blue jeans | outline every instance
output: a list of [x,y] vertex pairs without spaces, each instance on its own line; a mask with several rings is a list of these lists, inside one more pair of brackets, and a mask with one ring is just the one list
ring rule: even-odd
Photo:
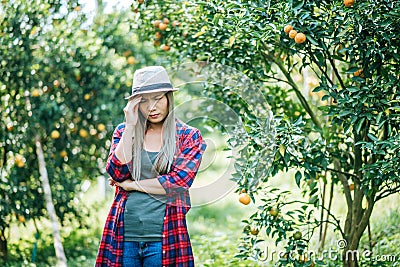
[[125,241],[123,251],[123,267],[158,267],[162,266],[162,241],[154,242],[135,242]]

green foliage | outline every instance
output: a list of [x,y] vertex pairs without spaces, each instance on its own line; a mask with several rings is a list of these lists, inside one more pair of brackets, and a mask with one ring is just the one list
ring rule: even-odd
[[86,17],[77,1],[36,1],[34,5],[29,1],[3,1],[0,5],[0,79],[1,119],[4,123],[0,129],[0,166],[1,170],[0,177],[0,230],[1,244],[0,254],[5,257],[6,233],[12,223],[24,223],[31,219],[39,219],[46,215],[43,190],[40,183],[35,144],[36,139],[40,141],[44,150],[55,209],[62,224],[72,220],[78,220],[83,227],[88,211],[80,201],[78,194],[81,190],[82,181],[95,178],[105,172],[103,164],[108,153],[109,135],[122,119],[123,96],[129,93],[134,69],[152,61],[149,50],[135,42],[136,36],[133,32],[127,33],[130,26],[122,22],[124,16],[130,16],[130,12],[118,14],[97,14],[91,23]]
[[[309,200],[304,211],[320,209],[321,216],[315,224],[322,228],[330,222],[348,243],[346,250],[357,249],[361,237],[366,228],[376,202],[399,191],[400,119],[399,61],[398,47],[400,3],[392,1],[358,1],[351,7],[345,7],[342,1],[227,1],[213,0],[176,2],[154,1],[132,6],[140,13],[138,21],[132,20],[132,25],[138,25],[138,32],[144,40],[153,41],[157,31],[163,35],[161,41],[173,48],[167,53],[172,63],[178,64],[186,59],[197,62],[200,69],[218,63],[235,69],[251,80],[252,86],[243,91],[243,83],[214,86],[209,82],[205,85],[204,95],[221,101],[234,109],[243,121],[243,131],[238,133],[231,142],[233,150],[240,148],[236,158],[234,180],[252,196],[267,189],[269,179],[281,171],[294,170],[294,178]],[[275,236],[289,250],[296,250],[289,233],[297,228],[305,228],[309,222],[300,212],[293,214],[282,214],[287,225],[275,223],[268,232],[282,233]],[[259,116],[260,108],[243,99],[243,92],[255,98],[260,90],[267,98],[268,104],[260,105],[261,109],[270,109],[277,115],[273,123],[277,132],[275,138],[267,138],[271,133],[271,128],[267,127],[265,117]],[[347,207],[347,218],[343,224],[329,209],[335,186],[343,188],[342,201]],[[249,219],[249,226],[255,219],[259,227],[269,227],[269,219],[263,215],[271,203],[277,202],[277,195],[261,203],[260,212]],[[305,33],[306,41],[302,43],[292,40],[284,30],[284,26],[291,24],[297,32]],[[179,21],[179,27],[167,26],[166,31],[155,26],[154,21],[166,19]],[[299,74],[315,78],[318,82],[312,85],[301,83],[295,77]],[[270,167],[271,153],[266,153],[262,145],[272,147],[274,156]],[[308,265],[296,260],[282,265],[295,266]],[[242,254],[250,253],[253,240]],[[232,95],[232,88],[239,88],[237,95]],[[292,203],[289,196],[282,202]],[[218,78],[221,73],[221,69],[214,72]],[[320,188],[330,188],[330,197],[326,191]]]

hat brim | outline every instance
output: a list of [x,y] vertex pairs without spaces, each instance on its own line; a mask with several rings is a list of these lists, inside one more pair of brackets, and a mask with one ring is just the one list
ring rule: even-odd
[[125,97],[125,99],[129,99],[135,96],[145,94],[153,93],[158,92],[162,92],[177,91],[180,89],[176,88],[166,88],[164,89],[160,88],[162,89],[147,90],[149,91],[140,92],[136,92],[127,97]]

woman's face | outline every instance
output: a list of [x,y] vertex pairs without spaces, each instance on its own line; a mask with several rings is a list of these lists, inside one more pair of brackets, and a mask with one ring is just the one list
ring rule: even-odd
[[143,116],[151,123],[155,124],[162,123],[168,114],[168,100],[165,92],[157,92],[155,93],[142,94],[141,97],[142,97],[139,105],[139,109]]

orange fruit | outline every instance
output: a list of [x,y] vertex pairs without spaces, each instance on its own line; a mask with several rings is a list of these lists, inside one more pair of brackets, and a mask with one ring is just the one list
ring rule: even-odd
[[298,231],[294,233],[293,238],[296,240],[300,240],[302,237],[302,233],[299,231]]
[[248,205],[251,201],[251,200],[250,196],[246,193],[241,193],[239,196],[239,202],[245,205]]
[[252,227],[250,231],[251,234],[253,235],[257,235],[259,233],[259,229],[256,227]]
[[107,128],[106,127],[104,124],[101,123],[97,125],[97,129],[102,132],[103,131]]
[[13,123],[9,123],[6,125],[7,131],[12,131],[14,128]]
[[25,163],[24,158],[22,155],[18,154],[17,154],[14,159],[15,164],[20,168],[24,167]]
[[81,10],[81,6],[76,6],[74,9],[74,11],[79,12]]
[[63,157],[65,157],[69,154],[64,150],[60,152],[60,156]]
[[26,222],[25,221],[25,217],[22,215],[18,215],[18,221],[22,223]]
[[167,29],[167,24],[166,24],[162,22],[161,22],[158,27],[159,29],[163,31]]
[[354,5],[355,1],[356,0],[344,0],[344,4],[346,7],[350,7]]
[[60,82],[58,80],[54,80],[53,84],[55,88],[56,87],[59,87],[60,86]]
[[163,45],[162,48],[164,51],[169,51],[170,50],[170,46],[168,45]]
[[135,62],[135,57],[131,56],[130,55],[127,59],[127,63],[130,65],[134,64]]
[[270,215],[274,217],[278,216],[279,212],[279,211],[276,207],[272,207],[269,211]]
[[160,20],[156,20],[152,22],[152,23],[155,28],[158,28],[161,22]]
[[138,0],[139,5],[140,4],[143,4],[144,0]]
[[355,76],[359,77],[357,76],[363,77],[363,69],[360,69],[358,70],[353,73],[354,75]]
[[84,96],[84,100],[89,100],[91,98],[90,94],[85,94]]
[[59,131],[55,130],[54,129],[51,133],[51,135],[50,135],[52,139],[57,139],[61,136],[60,135]]
[[129,50],[124,51],[123,54],[124,57],[128,57],[131,53],[131,50],[127,49]]
[[349,187],[350,191],[353,191],[354,189],[354,183],[350,184]]
[[176,20],[175,19],[172,23],[172,27],[175,27],[180,25],[180,22]]
[[88,131],[84,129],[80,129],[79,131],[79,135],[84,138],[88,137],[89,135]]
[[289,32],[289,38],[294,39],[297,34],[297,31],[296,30],[292,30],[290,31]]
[[164,24],[169,24],[169,19],[168,18],[164,18],[163,21]]
[[162,38],[162,34],[160,32],[156,32],[155,35],[155,39],[158,40]]
[[32,92],[32,97],[39,97],[40,95],[40,90],[36,89],[35,88]]
[[286,25],[284,28],[284,32],[287,34],[289,34],[290,31],[293,30],[293,26],[291,25]]
[[25,163],[22,161],[21,161],[17,163],[17,166],[20,168],[24,167]]
[[306,40],[306,35],[302,33],[297,33],[295,36],[295,41],[297,44],[301,44],[305,42]]
[[161,44],[159,40],[154,40],[153,43],[154,46],[160,46]]

